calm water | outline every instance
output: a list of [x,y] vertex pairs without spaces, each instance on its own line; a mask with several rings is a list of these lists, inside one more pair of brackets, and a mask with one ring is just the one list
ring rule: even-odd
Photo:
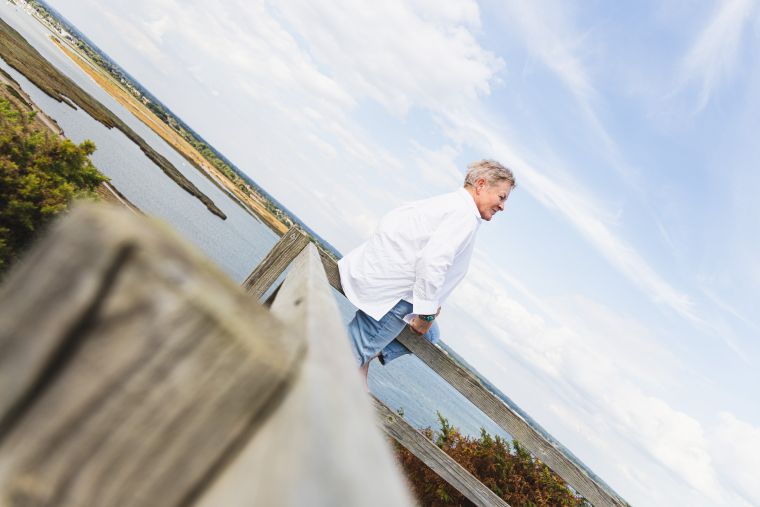
[[[114,100],[62,53],[49,39],[47,30],[28,14],[4,1],[0,5],[0,16],[23,35],[35,48],[61,71],[114,112],[154,148],[168,159],[203,192],[207,194],[228,217],[224,221],[208,212],[202,203],[181,189],[144,155],[136,145],[115,129],[109,130],[83,112],[54,101],[0,59],[0,66],[11,74],[38,105],[62,127],[67,137],[76,142],[91,138],[98,148],[92,158],[95,164],[126,197],[147,213],[166,221],[211,258],[236,281],[241,282],[274,245],[278,237],[266,226],[246,212],[191,166],[167,144]],[[481,426],[493,434],[507,435],[463,397],[413,356],[405,356],[383,367],[373,363],[370,369],[369,388],[392,409],[403,408],[406,419],[416,426],[438,427],[437,410],[468,435],[479,435]],[[338,305],[345,323],[349,322],[354,310],[344,298],[338,297]],[[255,171],[251,175],[256,180]]]

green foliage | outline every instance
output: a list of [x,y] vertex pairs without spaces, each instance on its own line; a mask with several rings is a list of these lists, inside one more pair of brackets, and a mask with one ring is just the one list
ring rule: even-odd
[[[465,437],[438,412],[441,429],[437,432],[429,428],[421,430],[424,435],[513,507],[591,507],[586,500],[577,496],[569,489],[564,481],[539,460],[534,458],[518,441],[509,442],[498,436],[491,436],[482,428],[480,438]],[[438,507],[468,505],[473,504],[399,444],[394,442],[397,458],[404,470],[420,505]]]
[[88,140],[78,145],[33,127],[32,115],[18,109],[8,100],[0,98],[0,274],[14,261],[30,243],[41,228],[55,216],[65,210],[74,197],[90,194],[99,184],[107,179],[93,165],[89,157],[95,150],[95,144]]
[[[116,128],[139,147],[144,154],[171,179],[186,191],[201,201],[212,213],[226,220],[226,215],[167,159],[152,147],[116,115],[57,69],[27,42],[17,31],[0,19],[0,57],[53,99],[70,105],[73,109],[80,108],[93,118],[108,128]],[[41,4],[35,3],[35,7],[41,15],[45,10]],[[48,13],[42,16],[49,21],[53,19]]]
[[440,412],[436,412],[441,426],[440,432],[437,433],[436,444],[438,447],[443,448],[455,437],[456,428],[451,427],[448,421]]

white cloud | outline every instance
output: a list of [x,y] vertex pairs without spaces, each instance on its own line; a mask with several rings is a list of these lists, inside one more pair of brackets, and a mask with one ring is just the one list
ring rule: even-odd
[[692,322],[701,325],[702,321],[695,312],[694,303],[688,295],[671,286],[636,250],[614,231],[616,218],[616,214],[609,211],[591,195],[569,180],[563,181],[552,179],[545,172],[526,160],[494,129],[489,127],[487,123],[472,120],[464,127],[475,132],[471,137],[480,140],[479,145],[484,146],[486,151],[496,153],[498,158],[508,161],[519,176],[521,187],[525,189],[547,208],[557,211],[571,223],[604,257],[636,286],[643,290],[654,302],[667,306]]
[[712,452],[716,457],[716,465],[727,471],[723,479],[736,489],[744,500],[750,504],[760,505],[760,489],[757,482],[760,469],[760,427],[741,420],[729,412],[721,412],[712,443]]
[[162,44],[164,35],[173,25],[173,20],[168,14],[161,13],[153,19],[147,19],[143,26],[147,29],[145,33],[152,38],[156,44]]
[[716,11],[707,24],[683,60],[681,66],[680,87],[694,81],[700,83],[700,91],[697,112],[704,108],[717,88],[725,81],[730,79],[735,70],[740,50],[740,44],[745,28],[752,18],[756,5],[755,0],[728,0],[716,3]]
[[554,0],[544,0],[528,2],[517,0],[510,0],[502,5],[501,13],[510,28],[514,27],[519,32],[526,51],[532,55],[553,73],[575,100],[579,111],[589,130],[596,138],[598,145],[603,146],[612,167],[631,183],[635,175],[624,160],[617,143],[608,131],[597,112],[597,105],[601,99],[589,71],[587,60],[594,53],[595,41],[590,38],[590,30],[581,30],[576,25],[571,4]]
[[449,145],[445,145],[436,150],[427,148],[412,140],[414,154],[414,166],[427,181],[437,186],[444,186],[448,188],[455,188],[461,185],[464,179],[464,170],[457,164],[456,159],[460,154],[460,150]]
[[[370,5],[362,2],[322,3],[240,2],[214,6],[199,1],[187,5],[169,0],[142,10],[126,4],[121,5],[123,26],[140,26],[151,46],[138,45],[135,49],[168,58],[191,75],[210,94],[238,104],[233,117],[220,118],[220,130],[234,131],[215,144],[298,214],[324,225],[319,231],[340,247],[351,244],[366,235],[370,219],[377,211],[420,195],[411,189],[418,177],[437,182],[435,189],[455,184],[457,148],[445,145],[432,150],[410,139],[408,157],[400,158],[372,138],[356,115],[362,101],[376,101],[396,115],[403,115],[413,107],[434,111],[452,111],[476,103],[479,97],[490,93],[491,83],[504,63],[479,45],[471,30],[477,30],[480,22],[477,3],[465,0],[429,3],[386,2]],[[331,188],[333,203],[341,203],[346,212],[338,212],[319,197],[319,188]],[[246,138],[255,140],[256,151],[250,150],[250,144],[231,143],[241,132],[243,127]],[[410,166],[419,163],[427,172],[412,172]],[[287,187],[295,183],[305,188],[302,192]],[[100,6],[101,11],[112,13],[114,6]],[[264,173],[250,170],[266,166]],[[171,23],[167,22],[167,12],[172,12]]]
[[465,105],[482,95],[490,93],[490,82],[504,65],[500,59],[479,45],[470,29],[479,24],[477,3],[469,1],[408,3],[401,0],[371,3],[344,0],[340,2],[321,3],[307,1],[278,3],[277,11],[287,25],[306,41],[310,53],[324,70],[345,85],[354,97],[374,99],[398,115],[404,115],[413,105],[435,111]]
[[611,419],[617,423],[619,432],[630,436],[681,479],[716,503],[722,498],[722,492],[707,444],[701,424],[694,418],[673,408],[662,399],[642,393],[635,386],[627,386],[608,394],[609,402],[606,408],[611,412]]
[[[513,277],[505,277],[500,269],[483,256],[478,256],[465,280],[450,301],[469,315],[469,322],[478,322],[486,332],[481,335],[466,333],[467,340],[478,340],[485,343],[461,343],[458,350],[481,351],[493,364],[519,362],[531,372],[536,380],[528,391],[535,393],[547,388],[553,401],[547,408],[542,402],[528,410],[534,417],[549,413],[563,421],[563,432],[572,427],[573,437],[583,441],[582,459],[608,456],[613,451],[621,464],[653,460],[682,482],[681,497],[703,498],[689,505],[732,505],[738,491],[751,500],[744,489],[749,484],[740,473],[735,484],[727,484],[726,478],[735,475],[738,466],[749,475],[760,470],[754,453],[759,430],[724,416],[718,436],[726,438],[714,445],[699,419],[676,408],[678,393],[699,374],[684,369],[676,355],[662,345],[662,337],[639,321],[617,313],[600,303],[577,297],[572,300],[551,301],[534,294],[528,299],[542,302],[541,307],[531,311],[514,297],[527,289],[513,285]],[[645,491],[625,488],[620,491],[634,503],[666,505],[678,490],[671,482],[667,493],[657,491],[657,485],[668,483],[659,470],[650,466],[637,470],[637,482],[648,485]],[[745,452],[736,445],[723,445],[735,429],[749,445]],[[620,466],[621,477],[630,477],[630,470]],[[513,385],[506,393],[514,397],[518,391]]]
[[167,70],[171,67],[173,63],[169,57],[163,53],[153,38],[144,32],[141,28],[130,21],[126,20],[107,11],[103,11],[104,16],[113,24],[119,23],[122,34],[147,61],[151,62],[153,69],[157,72],[167,75]]
[[585,104],[594,99],[597,94],[589,76],[585,65],[579,54],[590,51],[584,43],[585,36],[577,32],[572,23],[567,2],[549,1],[524,2],[517,0],[504,2],[503,16],[510,21],[510,25],[520,30],[521,38],[526,43],[526,48],[554,73],[573,95],[581,102]]

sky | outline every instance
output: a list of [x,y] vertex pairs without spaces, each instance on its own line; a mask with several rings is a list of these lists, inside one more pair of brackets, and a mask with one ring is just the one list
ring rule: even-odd
[[370,2],[309,0],[208,2],[195,0],[47,0],[181,118],[330,243],[345,253],[366,239],[384,213],[399,204],[453,190],[461,185],[467,163],[483,158],[497,159],[514,170],[518,183],[503,212],[481,227],[469,274],[441,311],[442,338],[635,506],[760,506],[760,316],[760,205],[755,197],[760,185],[760,65],[760,6],[756,0],[626,2],[422,0]]

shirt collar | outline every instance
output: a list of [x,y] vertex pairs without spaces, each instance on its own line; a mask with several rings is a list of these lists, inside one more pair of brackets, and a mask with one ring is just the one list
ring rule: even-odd
[[460,196],[468,205],[468,206],[479,220],[482,221],[482,218],[475,202],[472,196],[466,189],[462,187],[457,190],[456,194]]

